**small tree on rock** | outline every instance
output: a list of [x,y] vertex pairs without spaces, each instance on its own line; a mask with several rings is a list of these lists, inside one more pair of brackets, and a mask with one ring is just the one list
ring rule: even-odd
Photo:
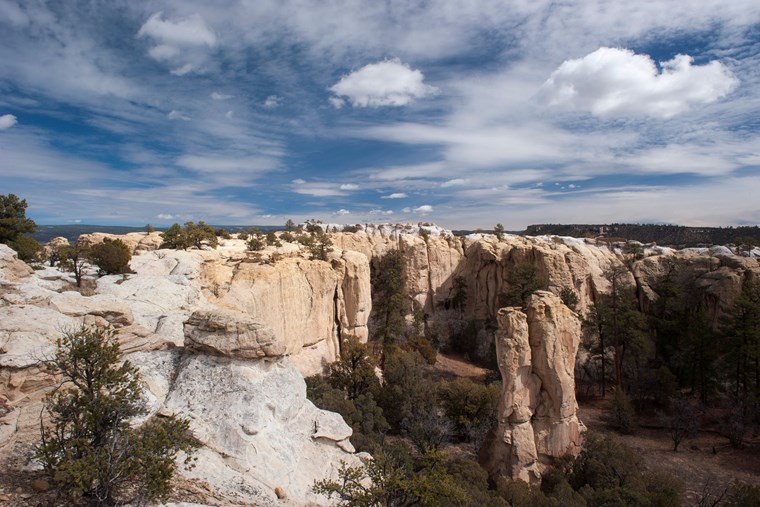
[[312,241],[308,248],[312,259],[326,261],[328,253],[332,251],[332,241],[328,235],[320,228],[319,229],[311,233]]
[[266,245],[265,237],[262,231],[256,228],[252,228],[248,231],[247,236],[248,237],[247,244],[248,250],[253,251],[260,251],[264,249]]
[[175,417],[152,418],[139,427],[133,428],[130,423],[136,417],[144,415],[146,411],[141,395],[139,371],[127,361],[121,362],[115,331],[109,328],[82,328],[78,331],[65,333],[58,341],[56,355],[47,365],[61,373],[64,382],[45,398],[45,410],[50,414],[50,425],[41,424],[41,441],[36,451],[36,457],[50,475],[53,483],[69,496],[99,506],[109,506],[124,502],[164,500],[171,491],[170,482],[176,468],[175,459],[182,450],[189,457],[197,445],[189,430],[188,421]]
[[131,259],[131,252],[128,246],[120,239],[112,240],[108,240],[93,246],[90,251],[90,259],[99,269],[102,274],[121,274],[130,272],[129,263]]
[[160,246],[161,248],[176,249],[180,249],[185,250],[190,246],[190,242],[186,232],[177,222],[162,233],[163,242]]
[[505,230],[504,226],[500,223],[497,223],[493,231],[494,234],[498,240],[501,240],[504,234],[505,234]]
[[81,287],[85,267],[88,261],[89,251],[75,244],[76,245],[64,245],[58,249],[58,258],[59,268],[61,271],[73,273],[77,287]]
[[218,247],[218,239],[214,228],[202,221],[197,222],[199,223],[187,222],[185,225],[185,229],[191,246],[194,246],[200,250],[204,243],[213,248]]

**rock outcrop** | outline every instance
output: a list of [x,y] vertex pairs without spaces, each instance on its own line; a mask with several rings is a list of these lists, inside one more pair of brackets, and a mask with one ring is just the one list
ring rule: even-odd
[[[340,459],[355,464],[359,463],[348,440],[352,432],[339,415],[317,409],[306,397],[306,386],[302,376],[285,358],[263,359],[252,361],[199,354],[171,357],[178,352],[165,352],[165,360],[176,364],[175,379],[163,403],[163,411],[181,415],[189,419],[194,436],[204,444],[195,469],[185,472],[185,476],[212,484],[214,495],[242,505],[271,505],[277,501],[276,488],[283,488],[294,505],[322,505],[330,502],[310,491],[314,480],[335,476]],[[159,388],[156,398],[162,394]]]
[[256,359],[264,357],[278,357],[284,355],[286,349],[284,344],[278,341],[271,329],[246,315],[223,310],[200,310],[193,313],[184,324],[185,345],[187,349],[214,355],[247,359]]
[[542,472],[553,459],[566,455],[577,455],[580,451],[582,424],[577,417],[574,376],[575,359],[580,342],[580,322],[577,316],[564,305],[559,298],[550,292],[538,291],[531,298],[526,312],[513,307],[500,309],[498,316],[499,328],[496,335],[497,358],[503,382],[498,411],[498,424],[491,437],[492,441],[484,447],[483,460],[489,472],[494,476],[501,474],[528,482],[539,482]]
[[215,294],[208,296],[215,305],[242,313],[271,329],[277,341],[282,345],[305,376],[320,372],[324,366],[338,357],[340,337],[351,334],[366,342],[368,335],[368,322],[371,306],[369,262],[366,257],[356,252],[335,250],[327,261],[309,260],[299,257],[286,257],[272,263],[249,262],[241,260],[227,262],[228,269],[221,269],[218,263],[207,263],[201,270],[207,283],[215,288]]
[[[235,247],[213,251],[149,251],[132,258],[134,274],[98,277],[92,296],[76,291],[70,274],[48,266],[34,272],[9,249],[0,244],[0,466],[16,468],[35,466],[28,461],[29,449],[38,439],[42,397],[61,380],[39,363],[53,355],[60,333],[77,330],[83,325],[110,325],[118,330],[123,353],[141,370],[145,398],[152,414],[179,414],[190,419],[192,428],[202,444],[196,469],[182,472],[185,481],[199,486],[214,505],[326,505],[328,500],[311,492],[312,481],[334,476],[341,460],[354,464],[360,463],[349,440],[351,430],[339,415],[319,410],[306,399],[304,379],[285,354],[299,355],[300,347],[288,348],[267,324],[225,305],[211,292],[203,275],[206,266],[234,273],[236,264],[247,258],[246,251]],[[361,329],[369,312],[369,269],[365,257],[352,251],[335,257],[331,263],[304,260],[300,275],[307,285],[298,295],[310,303],[306,306],[314,315],[297,315],[323,330],[327,338],[336,336],[336,328]],[[271,286],[252,295],[264,301],[286,296],[287,283],[279,292]],[[280,300],[279,312],[268,319],[287,319],[291,309]],[[284,262],[280,276],[274,266],[272,280],[287,278],[292,263]],[[277,490],[287,493],[287,500],[278,500]]]
[[162,242],[162,236],[160,232],[145,233],[137,232],[128,233],[123,235],[118,235],[106,233],[97,233],[85,234],[81,235],[77,241],[77,245],[84,248],[89,248],[106,240],[113,241],[111,240],[119,239],[127,245],[133,254],[142,251],[148,251],[157,250],[160,246]]

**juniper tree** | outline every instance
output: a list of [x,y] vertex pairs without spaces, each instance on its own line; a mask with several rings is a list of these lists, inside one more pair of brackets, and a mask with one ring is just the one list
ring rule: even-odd
[[54,484],[75,501],[79,500],[99,506],[108,506],[127,501],[147,501],[164,500],[171,491],[170,482],[176,468],[175,459],[182,450],[189,458],[197,444],[189,430],[188,421],[177,417],[153,417],[137,428],[132,425],[135,419],[146,414],[145,404],[141,396],[139,371],[128,361],[122,361],[115,331],[111,328],[82,328],[77,331],[67,332],[58,340],[56,355],[47,363],[50,368],[60,373],[63,382],[45,398],[44,409],[50,416],[49,424],[41,421],[41,441],[36,450],[36,457],[50,476]]

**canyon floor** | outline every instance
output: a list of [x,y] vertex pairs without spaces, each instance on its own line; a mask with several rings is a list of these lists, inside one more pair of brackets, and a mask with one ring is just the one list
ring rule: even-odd
[[757,484],[760,477],[760,434],[748,435],[744,449],[732,449],[727,438],[718,434],[717,428],[700,431],[698,435],[681,443],[678,452],[672,452],[673,443],[666,431],[655,427],[659,425],[656,416],[639,417],[640,426],[632,435],[621,435],[609,429],[605,421],[605,410],[606,400],[595,399],[579,403],[579,417],[589,430],[614,436],[631,448],[643,459],[650,470],[665,472],[677,478],[684,486],[685,506],[712,505],[712,502],[699,504],[700,499],[708,493],[714,501],[733,481],[740,481],[749,484]]

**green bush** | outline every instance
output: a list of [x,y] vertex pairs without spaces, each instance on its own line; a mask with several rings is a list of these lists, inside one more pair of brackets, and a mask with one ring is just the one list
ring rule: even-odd
[[576,312],[579,299],[576,293],[572,288],[568,287],[564,287],[560,293],[560,297],[563,303],[569,308]]
[[191,244],[186,231],[177,223],[176,223],[163,232],[162,237],[163,241],[159,248],[176,249],[186,250]]
[[37,260],[37,255],[42,248],[39,242],[29,236],[19,235],[12,241],[8,242],[8,246],[17,252],[19,259],[28,263]]
[[131,252],[128,246],[119,239],[112,241],[107,239],[103,242],[95,245],[90,249],[89,256],[90,260],[98,267],[101,273],[108,274],[120,274],[130,272],[129,263],[131,260]]
[[460,438],[478,444],[482,441],[486,433],[497,421],[496,411],[500,394],[500,386],[496,384],[486,385],[478,384],[466,378],[459,378],[443,383],[439,388],[439,393],[444,411],[454,425],[455,434]]
[[518,264],[508,271],[506,276],[508,286],[505,292],[498,295],[500,307],[523,307],[532,293],[545,288],[544,284],[539,279],[535,265],[524,263]]
[[248,250],[253,251],[260,251],[264,249],[266,245],[265,237],[262,232],[258,230],[253,229],[249,232],[247,246]]
[[608,407],[608,413],[610,424],[618,431],[623,434],[630,434],[634,432],[636,425],[636,416],[634,408],[629,397],[621,388],[617,388],[611,401]]
[[581,454],[572,465],[568,478],[570,485],[583,496],[589,506],[659,506],[682,505],[681,486],[673,477],[663,473],[644,473],[644,466],[641,457],[628,447],[609,436],[605,437],[589,432],[586,437]]
[[445,456],[441,452],[429,450],[415,457],[403,445],[386,447],[372,459],[364,459],[362,466],[350,466],[343,463],[338,472],[338,480],[325,480],[314,482],[313,491],[331,497],[335,496],[339,500],[336,505],[348,507],[396,506],[446,507],[477,505],[470,502],[466,485],[447,471]]
[[411,338],[405,343],[405,348],[409,350],[418,352],[425,360],[430,365],[434,365],[437,360],[437,352],[432,343],[427,337],[417,335]]
[[218,247],[218,240],[214,228],[207,224],[203,221],[199,221],[197,224],[190,222],[185,223],[185,229],[190,246],[194,246],[199,249],[205,244],[213,248]]
[[380,387],[380,383],[375,373],[376,363],[367,344],[361,343],[357,337],[349,335],[340,343],[340,356],[338,360],[328,365],[326,378],[329,384],[333,387],[344,391],[349,399],[354,399],[364,393],[376,394]]
[[75,501],[80,498],[93,505],[108,506],[131,502],[163,501],[171,491],[170,482],[176,468],[175,458],[183,451],[188,457],[185,464],[190,464],[190,455],[198,445],[189,430],[188,421],[173,416],[152,418],[139,427],[132,427],[131,420],[146,413],[141,393],[139,371],[127,361],[122,362],[115,330],[83,327],[79,331],[66,333],[58,341],[56,355],[47,365],[61,374],[63,382],[45,398],[44,406],[50,417],[50,423],[41,427],[41,441],[36,451],[36,457],[49,474],[54,485]]
[[266,241],[268,245],[276,247],[281,247],[282,245],[281,241],[278,238],[274,232],[270,232],[266,234]]

